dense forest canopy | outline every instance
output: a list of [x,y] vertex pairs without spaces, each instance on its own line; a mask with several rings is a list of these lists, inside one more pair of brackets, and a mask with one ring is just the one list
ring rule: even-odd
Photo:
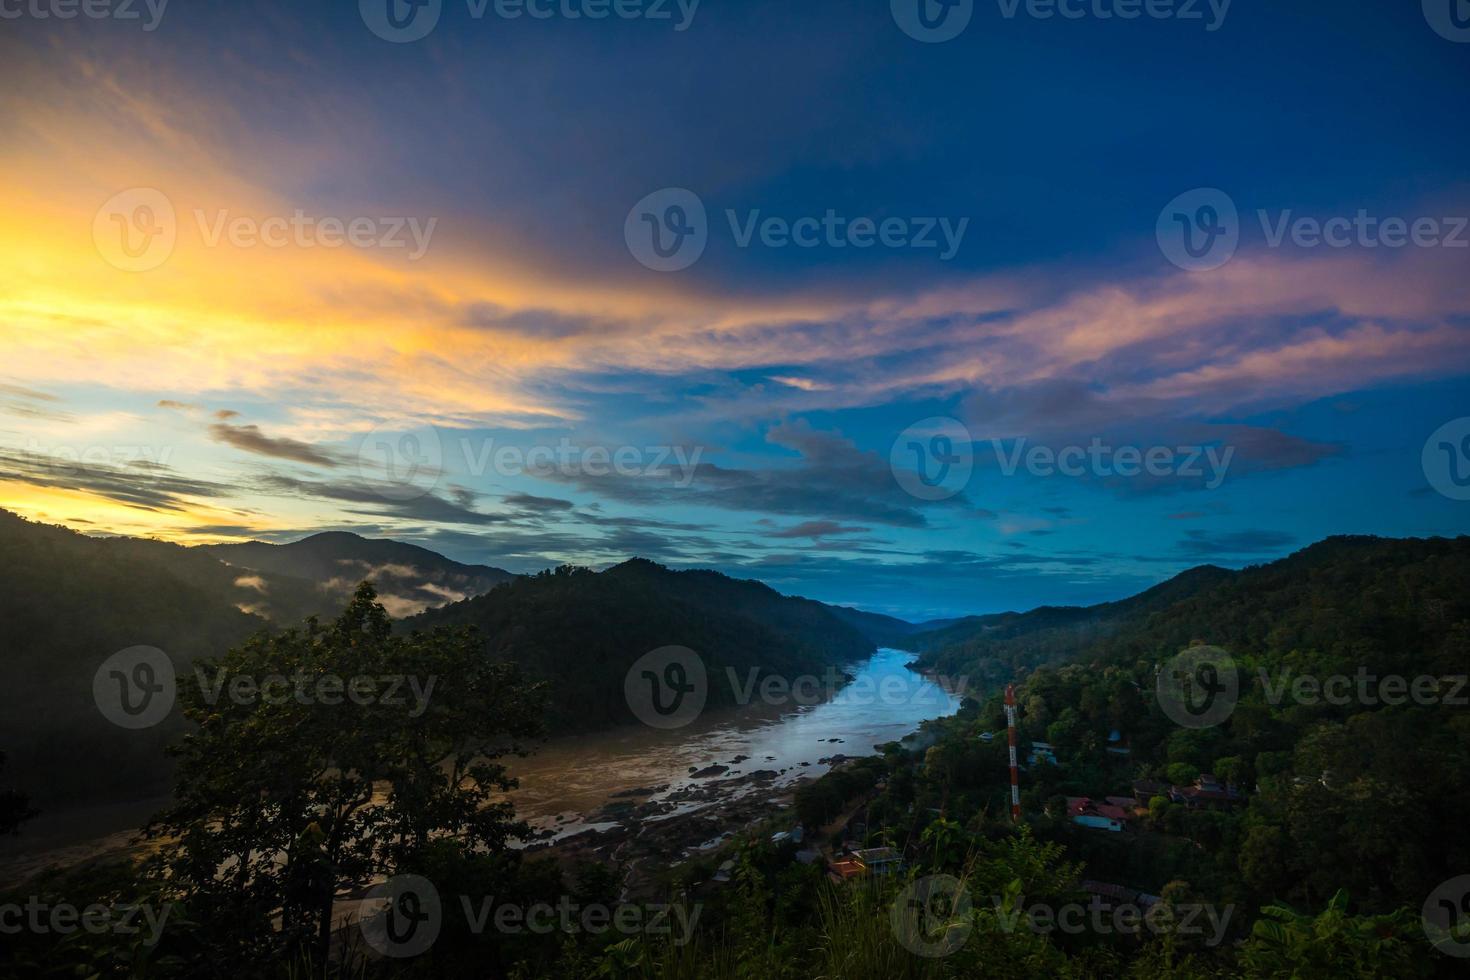
[[602,573],[570,568],[522,578],[488,566],[461,565],[412,545],[327,533],[285,546],[262,544],[188,548],[148,539],[85,536],[69,529],[33,523],[0,510],[0,609],[8,634],[3,652],[12,680],[0,690],[0,748],[9,753],[12,777],[45,806],[156,796],[168,789],[170,768],[163,748],[185,729],[176,712],[156,727],[122,732],[99,714],[92,695],[93,676],[108,655],[140,644],[162,649],[185,681],[195,660],[231,648],[255,633],[335,614],[359,580],[343,585],[345,575],[374,572],[396,590],[397,605],[379,599],[392,612],[413,598],[486,593],[409,619],[408,630],[449,623],[477,626],[489,657],[518,662],[536,677],[556,681],[549,718],[553,733],[590,730],[634,720],[622,698],[622,676],[635,659],[655,648],[678,643],[700,653],[711,668],[713,705],[734,703],[725,668],[781,674],[820,674],[872,652],[873,641],[821,603],[781,595],[763,585],[710,572],[674,572],[647,561],[631,561]]
[[733,706],[738,696],[729,671],[745,684],[748,672],[788,677],[814,675],[872,653],[875,644],[856,627],[821,603],[782,595],[761,584],[706,571],[674,571],[647,560],[634,559],[599,573],[569,566],[517,580],[480,597],[427,612],[402,622],[403,630],[466,624],[476,626],[491,657],[518,662],[530,675],[553,682],[556,692],[550,709],[552,731],[588,730],[636,720],[624,698],[624,677],[635,660],[658,647],[683,646],[697,653],[709,671],[710,706]]
[[[1331,538],[1280,561],[1235,572],[1204,566],[1119,603],[952,620],[929,630],[781,594],[757,583],[634,560],[600,572],[570,566],[497,584],[488,593],[395,622],[367,585],[338,617],[288,628],[237,608],[231,570],[206,554],[152,542],[92,538],[11,519],[0,526],[6,567],[26,566],[0,609],[22,628],[6,654],[31,680],[5,716],[10,739],[34,725],[52,734],[47,751],[96,759],[88,779],[152,772],[164,741],[177,745],[172,803],[151,826],[157,847],[148,865],[112,864],[49,873],[22,887],[53,902],[152,903],[179,916],[158,947],[101,935],[62,945],[36,933],[0,954],[19,973],[190,976],[211,959],[249,956],[258,975],[426,976],[472,968],[487,976],[840,977],[1347,977],[1455,975],[1461,961],[1432,947],[1465,939],[1426,930],[1419,909],[1470,863],[1461,827],[1470,806],[1470,539]],[[566,866],[512,848],[525,829],[493,794],[513,784],[495,756],[539,735],[630,722],[623,674],[648,649],[676,644],[697,650],[710,667],[713,706],[733,701],[723,668],[788,676],[851,663],[881,642],[915,647],[925,668],[972,678],[962,710],[800,787],[793,808],[735,834],[712,854],[674,861],[660,878],[661,900],[694,913],[680,942],[651,933],[539,937],[449,926],[420,957],[340,963],[351,947],[331,926],[333,903],[387,874],[424,876],[453,898],[621,902],[618,865]],[[133,739],[86,715],[94,652],[149,641],[226,672],[434,673],[447,697],[428,710],[345,712],[319,704],[217,704],[183,688],[180,716]],[[1086,907],[1100,894],[1144,899],[1176,918],[1205,909],[1210,930],[1157,929],[1137,935],[1016,928],[1025,910]],[[1182,657],[1205,651],[1236,682],[1223,715],[1208,724],[1179,720],[1161,691]],[[779,833],[797,821],[813,847],[893,848],[902,874],[836,882]],[[34,767],[48,756],[23,740],[0,789],[0,832],[33,826]],[[1016,683],[1023,820],[1011,822],[1002,684]],[[1080,826],[1078,800],[1104,803],[1125,827]],[[915,901],[927,910],[923,937],[902,920]],[[1322,696],[1340,676],[1347,697]]]

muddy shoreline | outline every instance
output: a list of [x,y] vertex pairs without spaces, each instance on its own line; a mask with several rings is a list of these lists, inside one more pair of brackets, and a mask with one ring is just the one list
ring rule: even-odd
[[[619,865],[626,873],[623,899],[654,898],[662,891],[662,873],[675,864],[714,852],[735,836],[793,807],[796,790],[818,777],[800,775],[776,785],[787,770],[759,769],[747,772],[710,773],[708,782],[686,786],[667,794],[668,786],[650,786],[625,791],[585,820],[592,825],[613,824],[609,827],[595,826],[555,840],[553,830],[542,831],[524,850],[529,855],[552,858],[565,863],[587,860]],[[850,758],[840,755],[827,760],[832,769]],[[729,769],[723,763],[709,769]]]
[[[960,700],[941,683],[909,669],[913,655],[885,647],[861,666],[857,678],[829,701],[814,705],[754,704],[741,711],[712,712],[685,728],[665,732],[637,725],[584,736],[565,736],[543,743],[527,756],[501,760],[520,785],[504,797],[532,830],[521,846],[526,853],[572,860],[581,857],[630,867],[629,888],[642,889],[657,885],[657,873],[671,864],[714,851],[726,839],[791,807],[796,790],[849,756],[873,755],[881,744],[910,737],[929,719],[954,713]],[[128,854],[128,840],[149,814],[113,808],[92,813],[44,816],[0,847],[0,884],[11,885],[47,867],[76,865]]]

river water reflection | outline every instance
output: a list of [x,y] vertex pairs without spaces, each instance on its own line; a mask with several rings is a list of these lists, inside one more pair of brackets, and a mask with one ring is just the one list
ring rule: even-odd
[[[667,731],[635,726],[584,736],[558,738],[544,744],[530,758],[505,760],[521,786],[511,794],[519,815],[540,830],[554,830],[559,837],[605,823],[588,823],[587,818],[621,793],[661,786],[660,792],[638,797],[657,801],[698,783],[769,769],[780,774],[766,786],[782,786],[803,777],[820,775],[830,767],[823,760],[838,755],[853,757],[875,754],[876,745],[901,739],[915,731],[923,721],[954,714],[964,691],[908,669],[914,655],[894,649],[879,649],[872,658],[849,669],[855,678],[828,701],[804,706],[789,701],[707,713],[686,727]],[[714,765],[727,766],[728,771],[702,777],[690,774]],[[755,789],[747,783],[730,789],[736,795]]]
[[[685,728],[667,731],[635,726],[590,735],[556,738],[540,745],[530,757],[503,759],[521,786],[511,794],[519,816],[556,839],[593,827],[604,830],[614,822],[590,822],[597,812],[632,790],[659,787],[658,792],[636,794],[639,800],[656,802],[695,785],[714,785],[720,792],[694,802],[680,802],[665,817],[688,812],[820,774],[830,767],[823,760],[839,755],[854,757],[874,754],[876,745],[904,738],[926,720],[955,713],[963,692],[907,669],[913,654],[882,648],[868,660],[849,668],[855,679],[829,700],[812,705],[758,703],[744,708],[708,712]],[[139,824],[169,802],[160,799],[49,816],[23,837],[0,841],[0,882],[16,881],[53,864],[67,865],[111,853],[137,850],[130,844]],[[737,778],[761,769],[779,774],[759,784]],[[718,765],[729,769],[696,778],[690,773]]]

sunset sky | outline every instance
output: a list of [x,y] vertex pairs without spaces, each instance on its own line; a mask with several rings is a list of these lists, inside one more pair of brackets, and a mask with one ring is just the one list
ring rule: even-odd
[[[1470,47],[1436,34],[1418,3],[1322,5],[1235,0],[1221,23],[1007,17],[998,3],[977,3],[965,33],[941,44],[907,37],[883,2],[705,0],[681,30],[678,4],[669,19],[505,18],[450,0],[424,39],[394,44],[374,34],[356,2],[260,7],[172,0],[157,20],[36,18],[0,19],[0,194],[0,508],[90,532],[157,536],[186,543],[297,537],[334,528],[413,541],[460,560],[529,571],[569,561],[601,567],[634,555],[760,579],[783,591],[917,618],[1120,598],[1197,563],[1237,566],[1278,557],[1332,533],[1424,535],[1470,533],[1470,503],[1435,491],[1420,457],[1431,434],[1470,410],[1470,134],[1465,107]],[[1192,476],[1009,473],[994,448],[1087,446],[1229,450],[1221,480]],[[956,249],[740,243],[739,224],[768,217],[967,222]],[[661,273],[639,264],[624,235],[636,203],[666,187],[692,190],[707,210],[707,248],[688,269]],[[1239,210],[1239,250],[1216,269],[1189,271],[1170,262],[1155,230],[1170,200],[1197,187],[1222,190]],[[1294,218],[1432,219],[1460,245],[1272,244],[1272,227]],[[974,439],[970,479],[940,500],[909,492],[907,429],[928,446],[938,418],[956,420]],[[215,231],[295,216],[404,228],[401,248],[294,237],[278,248]],[[173,247],[156,266],[132,272],[110,243],[117,206],[130,217],[159,194],[173,211]],[[500,448],[601,448],[650,465],[669,446],[662,472],[611,472],[584,463],[533,474],[485,463]],[[383,489],[371,455],[384,434],[435,440],[434,479],[413,495]]]

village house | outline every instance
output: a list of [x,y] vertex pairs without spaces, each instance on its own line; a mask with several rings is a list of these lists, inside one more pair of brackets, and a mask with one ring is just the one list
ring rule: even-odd
[[864,866],[856,858],[848,857],[829,861],[827,866],[828,876],[835,882],[841,882],[865,876],[867,872]]
[[1217,780],[1213,774],[1202,773],[1191,786],[1175,787],[1171,799],[1192,809],[1214,809],[1221,810],[1244,804],[1246,800],[1242,794]]
[[1072,822],[1082,826],[1117,832],[1124,830],[1132,817],[1131,800],[1123,797],[1107,797],[1104,802],[1098,802],[1086,797],[1068,797],[1066,801],[1068,815]]
[[853,856],[857,859],[868,872],[875,876],[881,876],[900,871],[902,867],[902,861],[900,856],[894,848],[886,847],[859,849],[853,852]]
[[1226,809],[1246,803],[1244,795],[1227,784],[1221,783],[1213,774],[1203,773],[1190,785],[1184,786],[1148,780],[1136,781],[1133,786],[1134,798],[1139,806],[1147,807],[1152,797],[1161,796],[1172,802],[1193,809]]
[[830,859],[827,864],[828,876],[833,880],[839,882],[856,878],[884,876],[901,872],[903,868],[902,857],[896,849],[887,846],[862,849],[855,841],[846,841],[843,848],[847,855]]

